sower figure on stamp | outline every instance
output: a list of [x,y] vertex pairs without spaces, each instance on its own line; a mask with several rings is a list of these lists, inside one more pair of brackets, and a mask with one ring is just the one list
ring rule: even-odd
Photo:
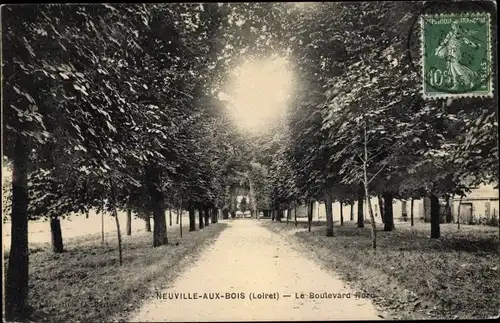
[[465,44],[475,49],[479,48],[479,44],[474,43],[469,39],[465,37],[473,34],[473,30],[465,30],[461,29],[456,21],[451,24],[451,30],[435,50],[435,55],[446,59],[447,69],[448,75],[451,75],[452,90],[457,90],[460,82],[467,88],[470,89],[475,86],[476,79],[479,77],[478,73],[466,66],[460,61],[461,55],[461,46]]

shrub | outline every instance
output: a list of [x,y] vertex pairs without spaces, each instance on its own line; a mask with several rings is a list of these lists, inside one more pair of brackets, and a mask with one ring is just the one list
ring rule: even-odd
[[493,226],[497,226],[499,225],[499,221],[496,215],[493,215],[491,218],[486,221],[486,225]]

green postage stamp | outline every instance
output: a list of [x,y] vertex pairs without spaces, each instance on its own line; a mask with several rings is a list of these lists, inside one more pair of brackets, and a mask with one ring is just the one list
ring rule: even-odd
[[421,21],[422,61],[422,74],[423,80],[422,89],[424,98],[433,99],[468,97],[493,97],[491,31],[490,15],[486,13],[456,13],[454,14],[424,15],[420,17]]

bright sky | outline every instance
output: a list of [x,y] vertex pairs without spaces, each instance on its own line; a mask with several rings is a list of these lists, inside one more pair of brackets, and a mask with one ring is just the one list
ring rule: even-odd
[[229,107],[237,124],[245,130],[256,131],[262,130],[264,126],[267,126],[279,121],[279,119],[286,109],[288,96],[291,94],[293,76],[291,70],[286,60],[282,58],[274,58],[270,59],[257,61],[246,61],[240,67],[234,71],[231,82],[226,94],[220,93],[219,97],[228,101]]

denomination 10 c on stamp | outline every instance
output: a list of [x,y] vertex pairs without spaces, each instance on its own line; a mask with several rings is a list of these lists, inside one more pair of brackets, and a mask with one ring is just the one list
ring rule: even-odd
[[491,26],[489,13],[457,13],[453,14],[425,15],[420,16],[421,27],[422,65],[422,74],[423,82],[422,87],[423,97],[427,99],[436,99],[466,97],[493,97],[492,78]]

